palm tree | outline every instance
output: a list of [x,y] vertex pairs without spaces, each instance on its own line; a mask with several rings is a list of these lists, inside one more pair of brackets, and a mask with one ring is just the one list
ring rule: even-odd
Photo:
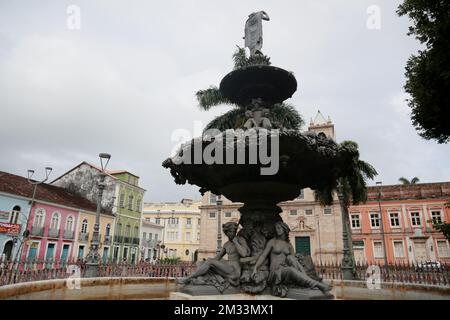
[[353,253],[352,242],[352,235],[349,218],[348,208],[351,203],[356,204],[367,201],[367,190],[366,179],[373,179],[378,173],[372,165],[359,159],[358,143],[351,141],[344,141],[339,145],[348,151],[352,156],[348,167],[341,173],[341,177],[330,184],[325,188],[321,190],[315,190],[316,199],[323,205],[328,205],[332,203],[333,199],[332,194],[337,191],[339,196],[339,200],[342,212],[343,239],[344,243],[344,255],[342,265],[342,271],[345,280],[354,280],[357,278],[355,261]]
[[[242,127],[247,119],[244,108],[233,103],[224,97],[217,86],[210,86],[209,88],[197,91],[196,96],[200,108],[206,111],[215,106],[222,104],[228,104],[233,106],[234,108],[226,113],[213,119],[206,127],[205,130],[214,128],[223,131],[227,129],[234,129]],[[273,125],[290,129],[300,130],[304,122],[297,110],[292,105],[285,103],[279,103],[272,106],[269,117]],[[266,56],[247,57],[245,49],[238,46],[237,50],[233,53],[234,70],[248,66],[257,64],[261,65],[270,65],[270,59]]]
[[343,172],[340,178],[333,182],[328,187],[321,190],[315,190],[316,199],[323,205],[327,205],[331,204],[333,200],[332,193],[337,190],[339,184],[342,188],[343,198],[343,204],[346,208],[352,203],[356,205],[367,201],[367,185],[366,180],[368,179],[373,180],[376,175],[378,174],[374,167],[368,163],[359,159],[358,143],[351,141],[343,141],[340,145],[353,155],[349,165]]
[[417,177],[414,177],[410,180],[409,180],[404,177],[400,177],[399,179],[399,183],[400,182],[404,185],[413,185],[419,182],[421,180]]

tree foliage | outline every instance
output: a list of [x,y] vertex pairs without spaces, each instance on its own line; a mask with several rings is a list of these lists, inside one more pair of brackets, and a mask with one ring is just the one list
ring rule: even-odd
[[374,167],[368,163],[359,159],[358,143],[351,141],[344,141],[339,145],[349,151],[353,156],[347,167],[343,170],[340,178],[332,185],[330,185],[324,189],[315,191],[316,198],[322,205],[328,205],[332,203],[333,199],[332,193],[337,190],[339,184],[342,186],[343,200],[345,207],[348,207],[351,203],[356,204],[366,202],[367,198],[367,179],[373,179],[378,174]]
[[405,91],[412,97],[407,101],[411,111],[412,122],[419,134],[426,139],[434,139],[441,143],[447,143],[450,139],[450,30],[450,0],[406,0],[399,7],[397,12],[400,16],[407,15],[412,21],[413,25],[409,27],[408,35],[413,35],[427,47],[423,50],[419,51],[417,55],[411,56],[406,65],[406,78]]
[[410,180],[408,180],[408,179],[404,177],[400,177],[399,179],[399,183],[400,182],[404,185],[413,185],[419,182],[421,180],[417,177],[414,177]]

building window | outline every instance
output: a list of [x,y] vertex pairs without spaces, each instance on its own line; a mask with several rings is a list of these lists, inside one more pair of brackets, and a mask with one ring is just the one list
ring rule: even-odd
[[44,223],[45,211],[44,209],[38,209],[35,211],[35,215],[33,225],[35,227],[42,227]]
[[292,216],[296,216],[298,212],[297,211],[296,209],[293,209],[289,211],[289,215]]
[[134,237],[137,238],[139,237],[139,228],[140,227],[136,226],[134,228]]
[[106,225],[106,228],[105,235],[108,236],[110,235],[110,231],[111,227],[109,223]]
[[197,235],[197,240],[200,240],[200,232],[198,232]]
[[129,224],[127,225],[126,226],[125,233],[125,237],[130,237],[131,230],[131,226]]
[[439,240],[437,241],[438,255],[441,257],[449,257],[450,255],[450,251],[446,240]]
[[441,212],[442,211],[435,210],[431,211],[431,217],[434,225],[435,224],[440,224],[442,223],[442,219]]
[[371,226],[372,228],[376,228],[380,227],[380,220],[379,213],[370,213],[370,218]]
[[198,225],[200,225],[201,221],[199,217],[198,220]]
[[160,218],[155,218],[155,222],[156,224],[160,224]]
[[153,234],[151,233],[149,233],[149,241],[151,241],[153,237]]
[[324,207],[323,214],[326,215],[331,215],[332,213],[332,208],[330,207],[326,207],[325,209]]
[[122,232],[122,224],[120,223],[118,223],[115,231],[115,234],[120,236]]
[[390,216],[390,223],[391,227],[400,227],[400,224],[399,213],[391,213],[389,214]]
[[420,213],[418,212],[412,212],[410,213],[411,217],[411,222],[412,226],[421,226]]
[[122,194],[120,194],[119,202],[119,206],[122,208],[126,207],[125,206],[124,202],[125,200],[125,196],[122,192]]
[[67,219],[66,223],[65,230],[70,231],[74,230],[73,229],[73,217],[71,216],[70,215]]
[[86,219],[85,218],[82,222],[81,232],[83,233],[87,233],[88,223]]
[[146,232],[143,232],[142,236],[143,240],[146,240],[146,236],[147,236]]
[[360,228],[360,218],[359,214],[351,214],[351,224],[352,228],[356,228],[354,229]]
[[11,224],[17,224],[21,209],[20,206],[15,206],[12,211],[10,215],[10,220],[9,220]]
[[158,234],[155,234],[155,240],[157,243],[158,239]]
[[133,209],[133,197],[134,199],[133,195],[129,195],[128,200],[128,210],[132,211]]
[[401,258],[405,257],[403,242],[404,241],[395,241],[393,242],[394,248],[394,256],[397,258]]
[[300,193],[297,197],[297,199],[304,199],[304,189],[302,189],[301,188]]
[[216,194],[210,193],[209,199],[209,203],[211,204],[215,204],[217,201],[217,196],[215,195]]
[[224,215],[226,218],[231,218],[232,214],[232,212],[225,212]]
[[185,236],[185,240],[187,241],[191,241],[191,236],[190,232],[186,232]]
[[54,212],[52,216],[52,218],[50,228],[53,229],[57,229],[59,228],[59,224],[60,216],[58,212]]
[[215,219],[216,217],[216,212],[209,212],[209,219]]
[[173,225],[174,226],[178,225],[179,221],[179,218],[169,218],[169,225]]
[[141,200],[138,198],[136,201],[136,211],[139,212],[141,211]]
[[374,253],[374,257],[377,258],[383,258],[384,254],[383,251],[382,242],[380,241],[374,241],[373,243]]
[[305,215],[313,215],[313,209],[305,209]]

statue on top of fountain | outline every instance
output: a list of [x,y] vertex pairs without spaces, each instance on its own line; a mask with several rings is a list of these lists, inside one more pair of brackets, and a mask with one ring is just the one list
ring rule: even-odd
[[270,21],[268,14],[264,11],[257,11],[259,12],[254,12],[249,15],[247,20],[245,24],[245,37],[244,35],[245,42],[245,46],[249,48],[251,57],[257,55],[262,55],[261,50],[263,42],[262,31],[262,20]]

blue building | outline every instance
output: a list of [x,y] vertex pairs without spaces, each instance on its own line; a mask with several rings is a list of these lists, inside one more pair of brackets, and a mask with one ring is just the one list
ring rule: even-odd
[[[0,191],[0,257],[11,259],[15,259],[22,245],[22,234],[26,227],[30,206],[31,199],[24,197],[18,196]],[[2,180],[0,176],[0,185]]]

